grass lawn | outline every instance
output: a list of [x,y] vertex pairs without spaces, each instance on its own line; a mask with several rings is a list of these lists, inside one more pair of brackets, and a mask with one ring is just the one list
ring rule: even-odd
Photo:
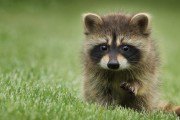
[[180,33],[180,16],[179,12],[180,10],[179,3],[174,1],[170,3],[164,1],[158,3],[155,0],[151,2],[142,0],[138,2],[116,1],[71,1],[62,1],[58,2],[57,0],[42,0],[27,2],[20,2],[23,0],[1,0],[0,3],[0,120],[19,120],[23,119],[34,120],[93,120],[91,119],[100,120],[135,120],[133,119],[142,120],[147,119],[152,120],[159,119],[168,120],[177,119],[176,115],[172,114],[165,114],[161,112],[141,113],[126,109],[117,107],[114,110],[102,108],[94,104],[89,104],[82,101],[80,94],[82,79],[82,75],[80,59],[79,57],[83,39],[83,30],[81,14],[87,12],[92,12],[103,13],[115,11],[139,12],[143,11],[151,13],[153,17],[153,34],[156,39],[162,58],[161,85],[160,90],[162,94],[160,99],[176,104],[180,104],[180,67],[179,63],[180,59]]

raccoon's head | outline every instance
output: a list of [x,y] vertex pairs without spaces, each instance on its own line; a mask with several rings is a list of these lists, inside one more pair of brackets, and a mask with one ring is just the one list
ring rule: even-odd
[[144,13],[139,13],[134,15],[122,14],[118,13],[116,14],[111,14],[104,16],[100,16],[96,14],[90,13],[86,13],[83,18],[86,38],[84,50],[88,55],[92,63],[104,69],[113,70],[117,70],[128,69],[140,63],[140,61],[144,60],[144,59],[149,51],[150,47],[149,37],[150,33],[150,19],[148,14]]

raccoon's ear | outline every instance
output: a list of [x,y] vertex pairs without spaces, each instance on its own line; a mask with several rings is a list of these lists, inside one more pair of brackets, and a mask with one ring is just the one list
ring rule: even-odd
[[87,13],[83,15],[83,19],[85,30],[86,33],[93,32],[102,24],[102,20],[100,16],[96,14],[91,13]]
[[150,15],[146,13],[140,13],[136,14],[132,17],[130,21],[130,25],[134,26],[132,27],[139,31],[143,34],[146,35],[150,34]]

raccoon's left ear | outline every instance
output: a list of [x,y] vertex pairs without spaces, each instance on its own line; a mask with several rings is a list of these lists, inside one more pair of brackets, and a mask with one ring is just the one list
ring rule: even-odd
[[150,34],[150,15],[146,13],[139,13],[137,14],[136,14],[132,17],[130,21],[130,25],[134,26],[132,27],[134,28],[143,34],[146,35]]

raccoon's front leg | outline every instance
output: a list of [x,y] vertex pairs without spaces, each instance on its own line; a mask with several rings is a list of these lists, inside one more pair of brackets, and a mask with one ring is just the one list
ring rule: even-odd
[[105,89],[103,92],[102,97],[101,95],[100,103],[102,106],[106,106],[107,107],[113,104],[113,98],[111,92],[111,90],[109,89]]
[[110,95],[109,95],[102,97],[102,98],[100,102],[101,105],[107,107],[111,105],[112,105],[113,101],[112,96]]
[[120,85],[121,88],[129,94],[135,96],[136,96],[139,88],[139,84],[135,82],[136,83],[122,82]]

